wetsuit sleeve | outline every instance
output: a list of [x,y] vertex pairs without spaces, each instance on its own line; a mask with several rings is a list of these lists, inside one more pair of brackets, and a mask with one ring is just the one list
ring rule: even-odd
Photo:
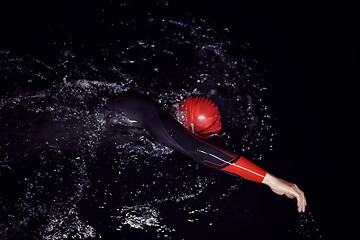
[[214,145],[208,142],[189,132],[188,134],[193,138],[200,142],[198,148],[196,149],[197,155],[194,159],[203,164],[209,167],[211,167],[227,173],[235,174],[249,180],[257,182],[262,182],[263,178],[265,177],[266,171],[244,157],[236,153],[232,153],[224,149]]
[[167,113],[160,110],[154,107],[154,112],[158,113],[152,116],[154,117],[145,124],[146,128],[155,137],[162,143],[174,149],[187,155],[202,164],[226,173],[234,174],[243,178],[257,182],[262,182],[265,176],[266,171],[239,154],[227,150],[221,147],[217,146],[189,131],[174,119]]

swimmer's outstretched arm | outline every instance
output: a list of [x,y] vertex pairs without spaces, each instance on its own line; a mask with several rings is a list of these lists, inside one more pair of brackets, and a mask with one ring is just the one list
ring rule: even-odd
[[[262,183],[270,187],[271,190],[277,194],[286,196],[292,199],[296,198],[299,212],[305,212],[306,200],[304,194],[297,186],[297,185],[276,177],[249,160],[243,156],[233,153],[228,152],[227,150],[223,149],[201,139],[195,135],[185,130],[193,138],[186,138],[187,142],[191,142],[193,146],[197,145],[196,150],[196,154],[190,155],[195,160],[209,167],[225,172],[236,175],[251,181]],[[192,139],[196,139],[198,144],[195,143]]]
[[[225,160],[228,165],[218,170],[238,175],[248,180],[257,182],[262,183],[270,187],[271,190],[277,194],[286,196],[292,199],[296,198],[299,212],[304,212],[307,203],[305,197],[304,192],[299,189],[297,185],[276,177],[263,169],[243,156],[238,157],[236,161],[232,163],[232,160]],[[217,157],[221,156],[221,154],[217,152]],[[212,158],[212,163],[216,162]],[[224,162],[225,157],[223,157]],[[212,165],[208,167],[213,167]],[[204,148],[204,146],[201,147]],[[215,152],[212,153],[215,154]]]
[[135,127],[145,128],[149,133],[161,143],[171,148],[188,156],[198,162],[208,167],[253,181],[265,184],[269,186],[274,193],[281,195],[285,195],[290,198],[296,198],[299,212],[305,211],[306,201],[304,194],[296,185],[276,177],[245,158],[242,154],[237,154],[215,145],[208,141],[191,132],[174,119],[169,113],[161,108],[151,99],[143,96],[131,94],[125,94],[107,104],[107,109],[111,111],[121,112],[133,121]]
[[307,204],[305,196],[303,191],[299,189],[297,185],[276,177],[270,173],[266,173],[266,174],[262,182],[264,184],[269,186],[272,191],[279,195],[284,195],[292,199],[296,198],[297,200],[298,212],[305,212],[305,208]]

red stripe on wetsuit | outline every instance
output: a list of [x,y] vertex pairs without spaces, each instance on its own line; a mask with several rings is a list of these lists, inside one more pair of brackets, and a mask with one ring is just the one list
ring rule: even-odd
[[242,156],[240,156],[238,160],[236,162],[232,163],[231,163],[227,166],[221,169],[223,171],[229,172],[240,176],[246,179],[261,183],[266,175],[266,171],[257,165]]
[[[243,156],[238,157],[238,154],[232,154],[218,147],[213,146],[213,145],[187,130],[187,131],[192,137],[212,148],[216,151],[227,156],[225,159],[218,154],[212,158],[220,161],[220,164],[210,160],[210,158],[202,161],[204,162],[202,163],[211,164],[219,170],[237,175],[249,180],[257,182],[262,182],[266,174],[266,171]],[[205,153],[203,153],[209,156],[216,154]],[[200,151],[202,150],[197,150]]]

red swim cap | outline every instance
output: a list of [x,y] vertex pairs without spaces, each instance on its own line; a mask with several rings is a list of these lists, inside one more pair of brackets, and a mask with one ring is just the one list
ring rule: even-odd
[[190,97],[180,103],[180,110],[184,116],[184,120],[182,124],[191,131],[196,134],[203,138],[207,138],[218,135],[219,131],[221,130],[222,124],[220,120],[221,116],[217,107],[213,101],[205,97]]

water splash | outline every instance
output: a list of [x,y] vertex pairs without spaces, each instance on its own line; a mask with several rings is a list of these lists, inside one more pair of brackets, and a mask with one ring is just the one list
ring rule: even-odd
[[322,232],[321,232],[313,214],[311,211],[306,211],[308,212],[302,213],[299,215],[299,219],[296,225],[289,229],[289,232],[293,233],[295,238],[298,239],[309,239],[318,240],[323,239],[323,237]]
[[[51,50],[58,54],[49,62],[29,55],[7,50],[0,51],[0,73],[2,77],[0,107],[1,151],[0,174],[8,183],[0,200],[2,206],[6,206],[0,215],[0,235],[10,238],[24,232],[34,239],[49,239],[72,238],[83,239],[103,236],[102,232],[121,232],[125,227],[145,230],[154,229],[158,238],[167,238],[176,231],[165,215],[181,212],[185,220],[193,221],[207,214],[216,212],[217,208],[211,200],[205,200],[203,206],[192,206],[190,201],[200,199],[210,188],[219,199],[228,197],[241,185],[238,180],[227,182],[221,179],[217,174],[176,156],[171,149],[157,143],[144,131],[131,128],[131,123],[125,116],[115,115],[109,119],[103,107],[109,99],[126,90],[133,89],[156,97],[159,104],[170,110],[179,102],[190,95],[202,95],[212,98],[218,105],[223,117],[224,133],[220,138],[229,147],[242,152],[254,160],[261,160],[264,152],[269,151],[275,132],[265,99],[268,85],[262,76],[262,66],[248,54],[249,44],[243,44],[238,53],[231,52],[232,44],[227,38],[225,29],[216,29],[204,19],[200,19],[188,14],[174,14],[164,4],[162,9],[138,9],[135,5],[111,3],[103,9],[99,21],[105,39],[86,53],[87,43],[76,43],[76,38],[65,39],[53,37]],[[111,222],[105,227],[86,214],[86,208],[99,210],[97,217]],[[56,33],[56,26],[49,26],[49,35]],[[10,190],[17,185],[17,193]],[[127,39],[119,38],[126,33]]]

